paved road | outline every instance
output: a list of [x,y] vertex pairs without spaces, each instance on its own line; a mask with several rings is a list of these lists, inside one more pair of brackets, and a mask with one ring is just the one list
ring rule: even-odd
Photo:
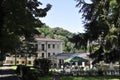
[[19,80],[19,79],[15,73],[16,72],[9,67],[2,67],[0,70],[0,80]]

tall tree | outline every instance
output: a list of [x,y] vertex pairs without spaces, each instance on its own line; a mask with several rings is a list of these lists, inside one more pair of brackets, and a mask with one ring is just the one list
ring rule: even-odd
[[51,38],[55,39],[59,39],[63,41],[63,46],[62,44],[63,50],[63,52],[68,53],[80,52],[81,50],[78,49],[80,48],[75,48],[74,45],[76,44],[71,43],[69,40],[69,38],[75,33],[72,33],[66,30],[59,27],[53,28],[48,27],[50,26],[44,25],[40,28],[37,28],[40,33],[41,33],[40,37]]
[[74,47],[78,49],[85,49],[83,50],[87,51],[87,43],[89,38],[88,38],[87,34],[83,33],[78,33],[80,34],[76,34],[71,37],[73,38],[69,38],[70,42],[74,43],[76,45]]
[[38,0],[1,0],[0,3],[0,55],[5,54],[3,53],[8,52],[15,51],[17,47],[18,49],[18,45],[21,41],[21,37],[23,37],[27,40],[28,40],[32,39],[34,35],[39,34],[39,33],[36,29],[37,27],[41,27],[42,23],[39,19],[36,18],[39,17],[45,17],[47,13],[51,8],[51,5],[49,4],[48,3],[44,9],[40,8],[40,5],[42,5],[42,3],[37,1]]
[[104,60],[102,61],[109,62],[114,62],[119,61],[120,56],[119,52],[120,54],[120,47],[119,43],[118,39],[119,41],[120,25],[120,1],[118,0],[91,0],[91,3],[84,2],[86,1],[84,0],[75,0],[77,3],[76,7],[80,7],[80,11],[78,11],[82,13],[82,17],[86,20],[84,20],[86,32],[84,33],[89,34],[89,39],[87,40],[94,41],[101,41],[97,43],[99,43],[99,48],[98,50],[93,52],[90,56],[94,60],[93,63],[99,63],[97,62]]

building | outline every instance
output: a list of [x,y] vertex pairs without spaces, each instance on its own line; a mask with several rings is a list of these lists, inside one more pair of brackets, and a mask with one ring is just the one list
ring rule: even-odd
[[[56,64],[56,67],[59,68],[64,64],[64,60],[70,58],[70,57],[74,57],[77,56],[82,58],[88,60],[89,66],[91,69],[92,67],[92,65],[90,65],[91,61],[88,56],[89,53],[59,53],[59,54],[51,56],[48,58],[52,60],[52,63]],[[83,63],[84,65],[84,62]],[[82,66],[82,63],[81,64]],[[86,64],[85,65],[86,67]],[[88,65],[87,64],[87,66],[88,66]]]
[[7,55],[5,61],[4,60],[4,65],[27,65],[25,64],[29,65],[33,65],[34,64],[35,56],[29,56],[27,57],[22,54],[19,54],[15,55]]
[[55,55],[61,53],[62,53],[62,42],[63,41],[54,39],[42,38],[36,38],[37,44],[38,44],[38,48],[37,52],[38,54],[38,58],[47,58],[51,56],[51,55]]
[[4,65],[16,65],[14,64],[18,65],[22,65],[20,64],[25,65],[25,64],[29,65],[33,65],[34,63],[35,58],[39,58],[37,59],[42,58],[47,58],[53,55],[58,55],[56,54],[62,53],[62,41],[61,40],[46,38],[40,38],[39,37],[35,38],[36,42],[34,43],[34,47],[35,46],[37,51],[35,52],[37,52],[37,56],[33,55],[20,53],[21,54],[14,55],[16,54],[12,55],[7,55],[5,61],[4,60]]

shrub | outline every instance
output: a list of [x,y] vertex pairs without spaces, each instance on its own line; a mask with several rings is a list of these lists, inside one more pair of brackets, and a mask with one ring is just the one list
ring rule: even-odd
[[43,73],[42,74],[46,75],[49,74],[50,62],[51,64],[50,60],[46,59],[36,59],[34,63],[34,67],[38,69],[41,69],[39,70]]
[[101,76],[103,76],[103,70],[99,69],[98,71],[98,75]]
[[30,71],[30,67],[22,65],[18,65],[16,71],[17,74],[24,80],[30,80],[28,78]]

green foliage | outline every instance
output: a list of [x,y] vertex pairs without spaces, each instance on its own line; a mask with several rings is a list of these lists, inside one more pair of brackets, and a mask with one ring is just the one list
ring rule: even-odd
[[87,50],[87,46],[88,36],[87,35],[83,33],[79,33],[79,34],[74,35],[70,38],[68,39],[73,43],[74,43],[76,48],[78,49],[82,49],[86,51]]
[[50,60],[46,59],[36,59],[34,62],[34,67],[41,70],[43,75],[44,76],[49,74],[49,70],[51,62]]
[[[67,76],[63,76],[59,79],[62,80],[119,80],[119,78],[109,77],[77,77]],[[49,76],[47,77],[40,77],[39,80],[51,80],[53,79]]]
[[41,74],[39,70],[34,70],[36,69],[31,70],[30,67],[22,65],[18,65],[16,71],[17,75],[19,75],[20,76],[22,80],[34,80],[32,79],[37,80],[39,79],[37,78],[43,76],[41,75],[42,73]]
[[23,37],[27,40],[28,40],[32,39],[34,35],[36,35],[40,34],[37,30],[38,24],[40,28],[42,24],[42,22],[38,19],[35,17],[44,17],[46,16],[48,11],[50,10],[51,6],[50,4],[47,4],[45,8],[39,8],[41,4],[41,3],[37,1],[39,0],[1,0],[0,3],[0,45],[1,43],[0,48],[0,55],[5,53],[7,52],[11,53],[9,52],[15,52],[15,51],[18,47],[18,45],[21,41],[21,39],[19,38]]
[[25,74],[26,76],[30,70],[30,67],[22,65],[18,65],[16,71],[16,73],[22,77],[23,78],[25,78]]
[[74,47],[75,44],[70,42],[69,38],[70,38],[75,34],[73,33],[72,33],[59,27],[54,28],[50,28],[49,26],[44,25],[40,28],[37,28],[37,30],[41,33],[40,37],[44,37],[48,38],[59,39],[63,41],[63,51],[66,52],[70,52],[71,53],[76,52],[80,52],[79,47],[78,49]]
[[[93,41],[99,43],[97,44],[100,44],[98,45],[103,47],[103,52],[99,52],[101,47],[98,50],[94,51],[89,51],[93,53],[91,56],[94,56],[91,58],[93,58],[95,63],[99,63],[99,61],[103,61],[102,60],[106,62],[106,59],[108,60],[107,62],[112,62],[119,61],[119,60],[115,58],[118,58],[120,55],[120,47],[119,42],[120,26],[120,1],[118,0],[91,0],[91,3],[84,2],[86,1],[84,0],[74,0],[78,3],[77,4],[76,6],[80,8],[80,12],[82,13],[82,17],[86,20],[84,20],[85,25],[83,26],[85,26],[85,30],[86,30],[85,34],[88,34],[87,40],[83,43],[86,43],[86,41],[90,41],[91,44]],[[77,42],[79,41],[79,44],[80,42],[82,40],[77,40]],[[111,55],[113,56],[112,59],[113,58],[111,61]],[[79,37],[78,39],[82,38],[79,36],[78,36]],[[98,59],[102,57],[103,57],[102,59]],[[100,39],[100,43],[99,41]],[[82,45],[81,43],[80,45]],[[93,45],[92,47],[94,47]]]

